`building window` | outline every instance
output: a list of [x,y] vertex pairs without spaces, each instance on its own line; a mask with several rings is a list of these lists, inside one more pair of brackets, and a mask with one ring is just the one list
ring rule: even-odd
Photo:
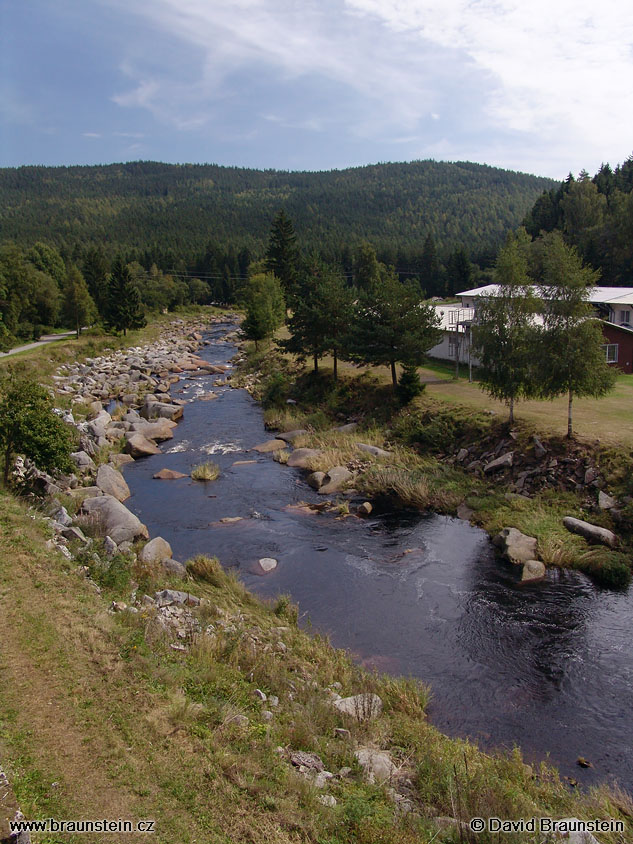
[[449,357],[456,358],[458,353],[459,347],[459,341],[454,337],[449,337]]
[[618,360],[618,344],[606,344],[601,346],[605,350],[606,358],[607,363],[616,363]]
[[620,320],[620,324],[629,325],[630,323],[630,310],[620,310],[619,314]]

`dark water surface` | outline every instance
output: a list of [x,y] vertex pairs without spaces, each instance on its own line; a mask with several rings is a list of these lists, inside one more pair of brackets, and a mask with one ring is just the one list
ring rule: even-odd
[[[272,436],[264,428],[261,410],[245,391],[219,387],[216,401],[195,401],[195,396],[210,389],[216,376],[183,380],[173,388],[178,397],[191,399],[171,441],[162,444],[164,453],[125,466],[125,476],[133,495],[127,504],[147,525],[151,536],[161,535],[171,543],[176,558],[183,561],[197,553],[217,555],[225,566],[236,566],[247,587],[265,597],[289,592],[316,629],[329,634],[333,644],[350,649],[358,660],[385,672],[418,676],[432,685],[431,721],[447,734],[472,737],[485,747],[519,745],[528,760],[549,757],[563,772],[585,784],[614,779],[633,793],[633,645],[632,641],[633,589],[623,594],[599,590],[581,573],[549,571],[545,583],[519,587],[519,570],[495,559],[486,534],[464,522],[444,516],[399,513],[365,521],[298,512],[288,505],[322,499],[305,484],[299,471],[247,450]],[[152,480],[152,475],[163,467],[187,472],[208,457],[220,465],[223,474],[214,483]],[[201,356],[217,364],[228,361],[236,349],[220,339],[227,328],[215,327]],[[277,558],[279,568],[264,577],[258,576],[258,558]],[[213,526],[223,517],[243,516],[243,522]],[[576,765],[577,756],[585,756],[595,767],[585,770]],[[235,466],[241,459],[257,462]]]

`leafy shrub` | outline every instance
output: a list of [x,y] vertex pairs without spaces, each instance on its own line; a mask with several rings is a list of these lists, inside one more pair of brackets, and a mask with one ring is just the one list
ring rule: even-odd
[[276,372],[267,379],[264,384],[262,396],[262,403],[265,408],[282,406],[288,397],[290,389],[290,383],[287,375],[281,372]]
[[298,622],[298,606],[292,602],[291,597],[286,594],[280,594],[277,599],[273,609],[274,614],[279,617],[284,619],[292,625],[296,625]]
[[59,470],[69,472],[73,471],[73,465],[70,457],[76,438],[76,433],[53,412],[50,398],[46,390],[34,381],[10,371],[0,382],[0,447],[4,450],[6,482],[13,455],[21,453],[35,462],[39,468],[48,471]]

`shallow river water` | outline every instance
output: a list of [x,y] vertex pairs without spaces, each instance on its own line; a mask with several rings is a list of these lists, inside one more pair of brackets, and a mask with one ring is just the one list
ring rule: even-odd
[[[179,398],[191,399],[172,439],[162,445],[163,454],[136,461],[123,470],[133,496],[126,504],[147,524],[151,536],[161,535],[171,543],[175,558],[183,561],[197,553],[217,555],[225,566],[236,566],[247,587],[265,597],[289,592],[299,605],[302,620],[330,637],[333,644],[349,649],[358,660],[383,672],[419,676],[433,688],[429,719],[446,734],[472,737],[485,747],[521,747],[528,761],[548,757],[566,774],[585,784],[614,779],[633,794],[633,646],[632,641],[633,588],[622,594],[598,589],[581,573],[549,571],[546,582],[520,587],[517,568],[496,559],[486,534],[465,522],[445,516],[393,513],[366,520],[303,513],[288,507],[301,501],[324,500],[306,485],[300,472],[248,449],[272,436],[264,428],[261,410],[246,391],[220,387],[215,401],[198,401],[196,396],[211,389],[216,376],[183,380],[172,389]],[[208,457],[221,466],[221,477],[212,483],[152,480],[152,475],[163,467],[187,472]],[[236,349],[221,339],[227,327],[215,327],[200,355],[216,364],[228,361]],[[275,571],[260,577],[257,559],[272,556],[280,562]],[[584,770],[576,765],[578,755],[590,760],[594,768]],[[234,524],[213,525],[223,517],[244,517]]]

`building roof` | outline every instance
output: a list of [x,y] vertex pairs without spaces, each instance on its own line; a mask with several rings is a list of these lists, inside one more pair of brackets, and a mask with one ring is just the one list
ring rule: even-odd
[[[600,304],[615,305],[620,304],[633,306],[633,288],[629,287],[604,287],[596,286],[591,290],[588,301],[594,304]],[[490,284],[481,287],[475,288],[458,293],[457,296],[462,297],[485,297],[497,295],[498,285],[494,284]]]

